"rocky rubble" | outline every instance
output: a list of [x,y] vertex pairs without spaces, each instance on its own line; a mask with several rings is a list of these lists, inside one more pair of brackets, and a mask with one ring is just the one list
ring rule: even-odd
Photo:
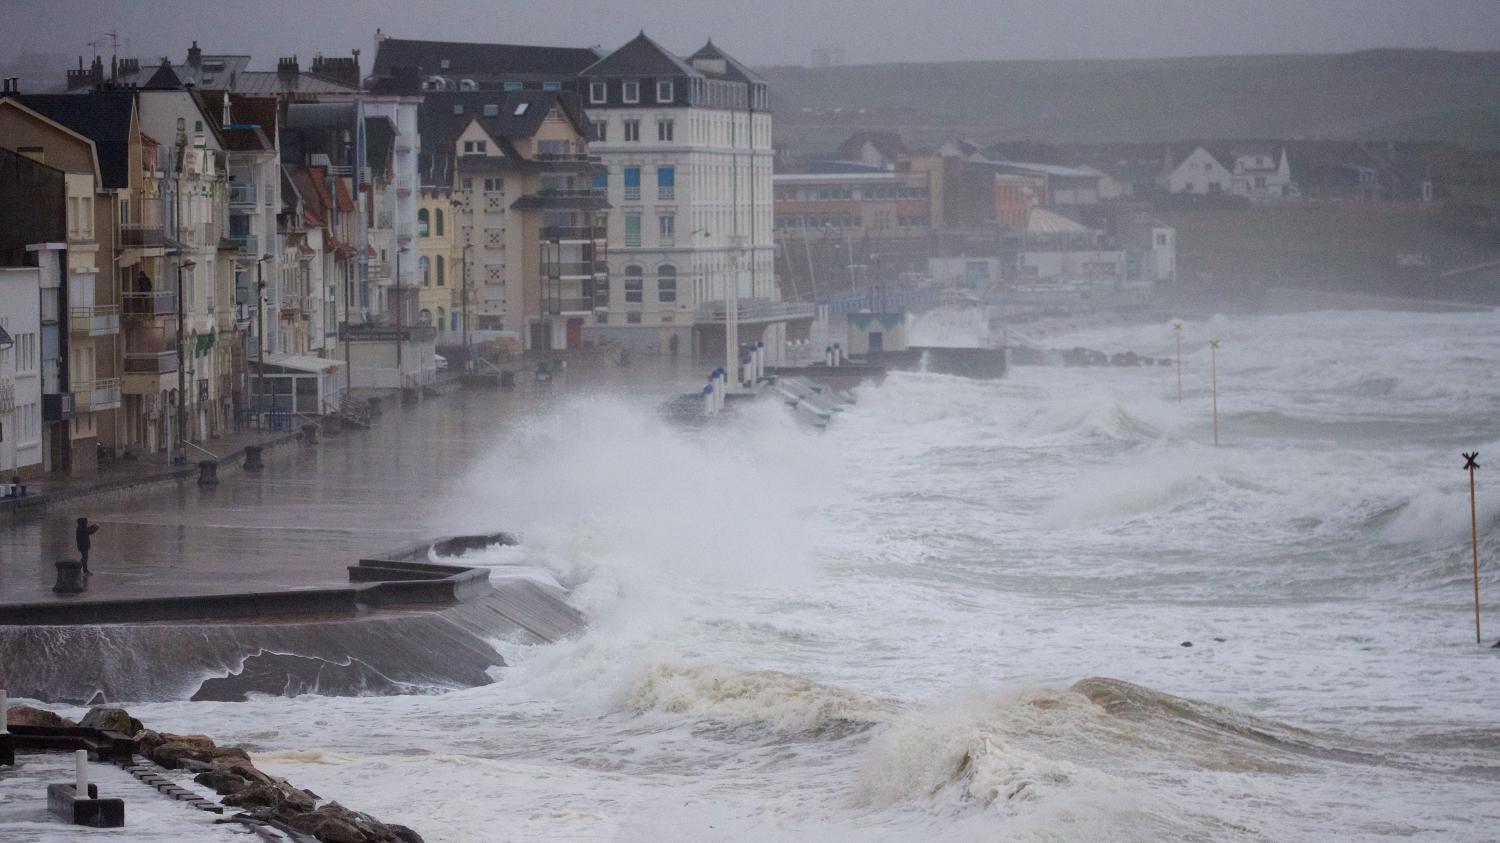
[[237,746],[219,746],[208,736],[165,733],[148,729],[122,709],[114,707],[95,707],[77,724],[46,710],[19,705],[8,708],[10,724],[55,727],[81,726],[132,735],[136,753],[166,768],[195,772],[194,780],[223,797],[223,804],[240,809],[240,813],[223,821],[254,820],[313,836],[324,843],[423,843],[417,832],[399,825],[385,823],[294,786],[255,767],[248,752]]

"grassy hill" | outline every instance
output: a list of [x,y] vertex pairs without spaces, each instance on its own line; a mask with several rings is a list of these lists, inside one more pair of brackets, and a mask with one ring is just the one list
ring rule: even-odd
[[900,131],[910,143],[931,144],[954,132],[978,141],[1033,140],[1061,143],[1172,140],[1191,137],[1370,138],[1388,131],[1410,138],[1482,141],[1488,136],[1500,105],[1500,53],[1388,49],[1324,55],[1279,55],[1130,60],[1016,61],[889,64],[821,68],[773,67],[761,70],[773,86],[778,140],[801,152],[829,149],[854,130],[877,129]]

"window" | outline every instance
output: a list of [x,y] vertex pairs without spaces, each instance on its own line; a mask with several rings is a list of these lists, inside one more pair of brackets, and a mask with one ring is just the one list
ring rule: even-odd
[[516,105],[513,112],[513,116],[521,116],[525,115],[529,107],[529,103],[525,102],[521,102]]
[[627,119],[623,121],[624,131],[624,140],[628,142],[638,142],[640,139],[640,121],[637,119]]
[[464,105],[461,103],[457,103],[453,105],[453,114],[458,115],[464,114]]
[[590,103],[597,104],[605,103],[607,100],[607,83],[603,82],[591,82],[589,87],[590,93]]
[[675,167],[657,167],[658,200],[675,200]]
[[642,321],[642,314],[638,311],[631,311],[626,313],[626,322],[629,324],[640,324]]
[[622,100],[626,103],[638,103],[640,98],[640,83],[636,80],[629,80],[622,83]]
[[437,309],[437,314],[436,327],[439,332],[444,332],[446,329],[447,314],[445,308],[439,306]]
[[674,138],[674,121],[671,119],[658,119],[657,124],[658,141],[672,141]]
[[624,200],[639,200],[641,196],[640,185],[641,168],[637,166],[624,168]]
[[677,271],[675,266],[669,264],[659,267],[657,271],[657,280],[658,300],[662,303],[675,303],[677,291]]
[[429,237],[429,210],[424,208],[418,210],[417,221],[418,237]]
[[434,219],[435,227],[434,234],[439,237],[444,236],[444,213],[442,209],[434,209]]
[[561,91],[562,87],[560,81],[544,81],[542,85],[542,90],[552,92]]
[[503,90],[509,92],[522,90],[524,86],[522,82],[505,82],[503,85]]
[[487,142],[482,140],[476,141],[464,141],[463,146],[463,150],[465,154],[485,154],[487,150]]
[[473,187],[473,179],[470,177],[464,177],[461,182],[463,191],[472,191]]
[[675,216],[671,214],[659,215],[659,236],[663,244],[667,244],[672,242],[675,234]]
[[606,172],[601,172],[595,174],[592,178],[592,189],[596,192],[602,193],[607,191],[608,187],[608,176]]
[[442,255],[436,256],[436,271],[435,275],[436,281],[436,286],[441,287],[445,287],[445,259]]
[[490,117],[498,116],[498,104],[485,104],[483,107],[483,116]]
[[496,193],[504,191],[504,180],[499,176],[494,178],[486,178],[483,180],[484,190],[487,193]]
[[430,262],[428,257],[424,255],[419,258],[418,266],[422,279],[422,286],[426,287],[430,286]]
[[1156,245],[1161,246],[1165,246],[1167,243],[1167,235],[1164,233],[1158,233],[1156,236]]
[[625,245],[628,247],[639,247],[641,244],[641,215],[637,213],[628,213],[624,215],[625,231]]
[[673,82],[669,80],[657,81],[656,90],[656,99],[658,103],[671,103],[673,100]]
[[607,120],[597,120],[592,122],[592,140],[596,142],[607,142],[608,138],[608,124]]
[[571,145],[569,141],[565,140],[539,140],[537,143],[537,150],[540,155],[553,156],[563,156],[571,153]]
[[630,304],[639,304],[643,302],[643,269],[639,266],[632,265],[625,267],[624,289],[625,303]]

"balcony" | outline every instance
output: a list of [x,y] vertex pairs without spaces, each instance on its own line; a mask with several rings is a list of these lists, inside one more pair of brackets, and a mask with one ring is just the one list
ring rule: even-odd
[[121,401],[121,383],[119,377],[74,383],[72,393],[73,404],[76,412],[92,412],[119,408]]
[[663,185],[658,187],[658,201],[666,201],[675,200],[675,185]]
[[540,240],[545,241],[579,241],[590,242],[603,241],[607,239],[606,229],[602,226],[543,226],[540,231]]
[[228,239],[235,243],[244,256],[259,257],[258,239],[256,235],[244,232],[231,232]]
[[543,265],[543,273],[546,277],[558,278],[592,279],[598,271],[595,262],[550,262]]
[[158,375],[177,371],[178,365],[177,352],[176,348],[165,348],[153,349],[148,346],[140,349],[127,349],[124,355],[124,371],[128,374]]
[[623,188],[623,198],[627,201],[639,201],[641,198],[641,188],[637,185],[632,186],[627,186]]
[[129,292],[123,294],[123,314],[128,319],[144,319],[176,316],[176,297],[173,291],[139,293]]
[[121,245],[125,247],[144,248],[165,247],[165,232],[162,224],[158,222],[148,222],[146,223],[124,223],[120,224]]
[[229,191],[229,204],[233,207],[252,207],[257,205],[257,188],[255,184],[231,183]]
[[70,307],[70,332],[75,335],[86,336],[104,336],[118,334],[120,325],[120,307],[113,305],[98,305],[100,306]]
[[399,195],[409,195],[412,191],[412,179],[408,176],[398,176],[395,181],[395,185]]

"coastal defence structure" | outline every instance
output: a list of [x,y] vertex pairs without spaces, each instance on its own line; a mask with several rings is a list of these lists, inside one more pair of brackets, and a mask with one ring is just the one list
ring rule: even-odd
[[[347,586],[265,589],[223,594],[182,594],[114,599],[56,599],[0,604],[0,670],[12,693],[45,701],[82,704],[124,700],[244,700],[248,694],[397,694],[433,688],[473,687],[493,681],[489,671],[505,662],[488,642],[496,636],[545,644],[579,632],[584,617],[565,602],[566,592],[529,575],[413,559],[442,557],[454,547],[451,539],[349,565]],[[472,537],[483,546],[507,540],[498,537]]]

